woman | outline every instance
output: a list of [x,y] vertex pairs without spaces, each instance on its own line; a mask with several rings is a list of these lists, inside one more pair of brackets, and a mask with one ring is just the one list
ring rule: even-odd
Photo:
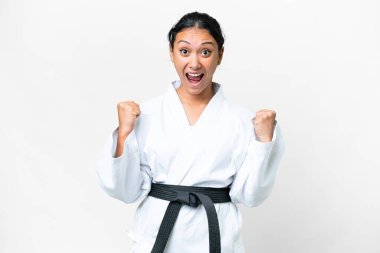
[[140,105],[133,101],[122,102],[118,104],[119,126],[112,134],[104,154],[100,160],[97,171],[101,187],[111,196],[127,203],[142,201],[136,210],[134,231],[129,234],[134,242],[130,252],[139,253],[157,252],[176,253],[212,252],[235,253],[244,252],[241,230],[241,213],[235,204],[240,203],[250,207],[260,205],[271,191],[279,163],[284,150],[284,142],[273,110],[260,110],[253,114],[247,109],[228,101],[223,95],[221,85],[213,81],[213,75],[223,56],[224,49],[223,45],[224,41],[221,29],[217,21],[205,13],[192,12],[183,16],[168,34],[171,58],[180,79],[171,83],[165,93]]

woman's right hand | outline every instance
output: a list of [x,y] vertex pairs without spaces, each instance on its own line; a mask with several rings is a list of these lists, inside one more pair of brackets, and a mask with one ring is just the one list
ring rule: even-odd
[[118,135],[117,146],[116,150],[115,155],[116,158],[122,155],[124,150],[124,143],[126,139],[135,126],[137,118],[140,114],[141,112],[138,104],[133,101],[125,101],[117,104],[118,118],[119,122]]
[[126,138],[133,129],[134,129],[137,118],[140,114],[141,112],[138,104],[133,101],[125,101],[117,104],[118,117],[119,123],[119,128],[118,133],[120,138]]

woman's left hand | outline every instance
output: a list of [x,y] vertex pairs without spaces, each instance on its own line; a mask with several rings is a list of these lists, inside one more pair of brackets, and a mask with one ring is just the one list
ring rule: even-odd
[[260,142],[268,142],[272,141],[273,134],[275,123],[276,112],[272,110],[264,109],[263,109],[256,112],[256,116],[251,120],[254,126],[254,128],[256,135]]

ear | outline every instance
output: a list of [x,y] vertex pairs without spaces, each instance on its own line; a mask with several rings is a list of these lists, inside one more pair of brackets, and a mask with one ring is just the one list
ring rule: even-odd
[[224,51],[224,45],[219,51],[219,57],[218,64],[219,66],[221,62],[223,57]]
[[173,63],[173,50],[169,42],[169,51],[171,60]]

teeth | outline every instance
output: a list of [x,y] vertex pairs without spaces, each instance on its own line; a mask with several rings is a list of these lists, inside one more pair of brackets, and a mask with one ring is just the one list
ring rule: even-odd
[[201,73],[197,74],[188,73],[188,75],[192,76],[193,77],[197,77],[201,75]]

